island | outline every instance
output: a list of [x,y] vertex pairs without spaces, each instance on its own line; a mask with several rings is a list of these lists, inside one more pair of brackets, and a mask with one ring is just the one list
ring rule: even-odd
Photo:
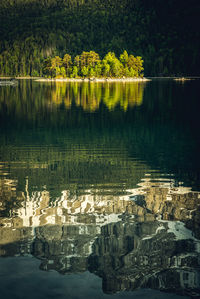
[[118,59],[114,52],[108,52],[102,60],[99,55],[99,54],[94,51],[88,51],[90,52],[83,51],[82,54],[75,56],[73,60],[70,54],[66,53],[63,58],[58,56],[52,57],[47,58],[44,62],[42,71],[44,75],[44,78],[36,80],[39,81],[54,80],[69,81],[83,81],[111,81],[124,81],[122,80],[131,81],[142,81],[146,79],[143,76],[143,59],[139,56],[129,55],[125,49]]

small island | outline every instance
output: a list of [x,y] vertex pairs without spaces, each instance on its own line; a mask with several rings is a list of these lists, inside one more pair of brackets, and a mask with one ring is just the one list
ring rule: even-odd
[[44,79],[39,79],[36,81],[47,81],[51,80],[62,81],[92,81],[96,82],[107,81],[111,82],[116,81],[141,81],[148,80],[143,77],[143,62],[142,57],[139,56],[129,55],[126,50],[120,55],[119,60],[116,56],[114,52],[108,52],[102,60],[99,55],[99,54],[93,51],[85,52],[84,50],[81,54],[76,56],[73,60],[71,56],[66,53],[63,58],[57,56],[48,58],[44,61],[43,68]]

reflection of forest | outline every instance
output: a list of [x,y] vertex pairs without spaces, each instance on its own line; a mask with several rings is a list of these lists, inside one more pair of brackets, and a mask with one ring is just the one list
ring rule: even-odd
[[[174,173],[178,180],[195,189],[200,188],[200,182],[199,135],[199,125],[197,87],[191,80],[192,87],[186,84],[180,91],[180,86],[169,80],[148,82],[147,84],[131,83],[122,84],[106,83],[90,83],[61,84],[36,82],[29,80],[19,82],[18,87],[14,88],[9,86],[0,89],[0,155],[1,161],[24,161],[24,157],[29,164],[40,165],[43,169],[47,166],[46,173],[51,168],[57,168],[61,175],[62,162],[66,159],[65,148],[81,147],[84,151],[79,151],[78,155],[85,156],[85,165],[75,164],[76,171],[80,167],[87,172],[86,163],[92,159],[100,160],[98,153],[93,154],[99,147],[108,149],[113,148],[123,150],[126,157],[141,160],[152,169],[160,169],[166,173]],[[140,107],[136,106],[132,109],[128,106],[126,111],[119,107],[120,101],[115,105],[112,98],[114,94],[119,95],[126,102],[126,94],[144,94]],[[81,97],[77,108],[75,101],[83,94],[85,108],[91,94],[95,94],[95,100],[97,93],[101,94],[101,103],[95,113],[87,113],[81,107]],[[106,93],[110,94],[109,102],[111,106],[106,106],[104,99]],[[110,168],[104,159],[98,169]],[[65,103],[67,96],[72,105],[70,110]],[[190,104],[190,113],[188,113],[188,101],[190,97],[194,99]],[[75,173],[73,165],[66,165],[67,169]],[[52,98],[52,94],[60,104],[56,104]],[[111,154],[118,157],[118,150]],[[111,175],[115,175],[116,171],[112,171]],[[93,172],[96,166],[93,162]],[[62,95],[56,96],[57,91]],[[132,100],[138,97],[133,95]],[[30,172],[25,174],[30,177]],[[113,162],[109,160],[110,166]],[[73,148],[70,155],[74,152]]]
[[52,99],[54,103],[59,104],[65,103],[64,104],[66,108],[70,108],[73,102],[75,103],[77,107],[82,107],[86,111],[94,111],[98,110],[101,102],[103,102],[109,110],[113,110],[116,106],[120,106],[125,112],[128,106],[132,107],[141,105],[143,97],[143,93],[145,85],[142,83],[134,82],[136,83],[122,83],[124,84],[109,83],[105,84],[101,83],[83,83],[81,86],[80,83],[73,83],[69,84],[63,83],[57,83],[52,91]]
[[20,84],[18,88],[14,89],[11,87],[0,89],[0,108],[5,109],[4,105],[7,105],[7,112],[12,112],[15,107],[15,115],[22,116],[26,111],[28,119],[34,119],[35,113],[43,111],[43,113],[54,110],[53,104],[59,105],[63,105],[66,109],[70,108],[73,104],[78,107],[82,107],[83,110],[92,112],[98,110],[101,103],[105,105],[110,110],[114,110],[118,105],[122,110],[126,111],[128,107],[138,106],[142,104],[144,88],[145,88],[145,82],[141,82],[109,83],[92,83],[86,82],[82,83],[78,82],[73,82],[65,83],[67,82],[47,83],[36,83],[26,82]]
[[[97,191],[85,190],[85,195],[71,196],[69,190],[63,190],[62,194],[52,202],[47,191],[29,191],[28,178],[23,192],[17,192],[17,181],[6,179],[1,179],[0,196],[1,200],[0,205],[1,209],[0,228],[0,256],[10,256],[31,254],[41,260],[41,270],[55,270],[61,273],[74,273],[89,270],[103,278],[103,288],[105,292],[110,293],[122,290],[133,290],[139,287],[147,287],[176,292],[181,294],[185,292],[198,294],[198,290],[200,282],[198,273],[199,261],[199,232],[200,222],[199,213],[200,193],[192,191],[185,187],[176,187],[172,180],[152,180],[146,177],[135,189],[127,190],[127,195],[110,196],[100,195]],[[10,206],[10,217],[2,215],[7,200]]]

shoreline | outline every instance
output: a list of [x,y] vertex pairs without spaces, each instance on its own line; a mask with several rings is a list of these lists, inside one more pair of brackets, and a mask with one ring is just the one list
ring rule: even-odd
[[27,79],[31,80],[42,79],[42,77],[34,77],[26,76],[28,77],[22,76],[23,77],[13,76],[9,76],[5,77],[7,76],[3,76],[1,77],[0,75],[0,80],[5,80],[14,79],[18,80],[23,79]]
[[200,79],[200,77],[196,76],[178,77],[175,76],[171,77],[151,77],[145,78],[147,77],[141,78],[133,78],[129,77],[125,78],[54,78],[34,77],[26,76],[28,77],[18,77],[12,76],[14,77],[8,76],[0,76],[0,83],[2,79],[3,80],[8,80],[12,79],[19,80],[33,80],[36,82],[146,82],[151,81],[155,79],[171,79],[177,81],[182,81]]
[[50,79],[45,78],[41,78],[34,81],[39,82],[92,82],[96,83],[101,82],[144,82],[151,81],[151,79],[143,78],[62,78],[58,79],[54,78]]

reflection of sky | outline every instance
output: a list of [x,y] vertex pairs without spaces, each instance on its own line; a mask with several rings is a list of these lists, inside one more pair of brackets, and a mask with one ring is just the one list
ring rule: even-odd
[[45,299],[49,298],[60,299],[98,299],[105,298],[124,299],[129,298],[142,299],[146,298],[155,299],[184,299],[188,297],[167,293],[162,293],[158,291],[147,289],[143,289],[132,292],[121,292],[114,295],[114,297],[103,293],[101,286],[102,283],[100,278],[89,272],[86,272],[79,274],[61,275],[55,271],[44,272],[39,270],[39,266],[40,262],[34,258],[24,257],[16,258],[0,258],[0,275],[1,279],[0,290],[1,297],[7,299]]

